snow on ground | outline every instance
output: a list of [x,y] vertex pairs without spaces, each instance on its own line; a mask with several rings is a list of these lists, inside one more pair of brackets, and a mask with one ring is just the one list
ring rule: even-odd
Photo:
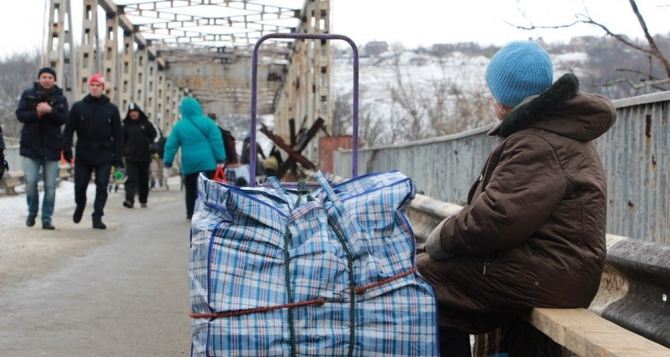
[[[23,222],[27,215],[27,205],[24,185],[20,185],[15,189],[19,195],[9,196],[5,194],[0,194],[0,222],[14,222],[18,221]],[[55,210],[63,209],[74,210],[75,205],[74,196],[74,185],[72,181],[61,181],[58,186],[56,191]],[[87,212],[91,212],[96,187],[92,181],[87,188]],[[168,182],[170,186],[171,190],[179,190],[180,186],[180,176],[170,177]],[[110,192],[109,195],[124,195],[123,185],[121,185],[117,192]],[[44,192],[40,187],[40,212],[36,221],[40,222],[41,206]]]
[[[18,220],[24,220],[27,215],[27,205],[24,185],[20,185],[15,189],[20,194],[14,196],[0,195],[0,216],[4,222],[8,222]],[[74,200],[74,184],[70,181],[61,181],[58,186],[56,192],[55,209],[66,208],[70,208],[74,209],[75,205]],[[90,184],[87,190],[87,196],[92,199],[95,194],[95,184]],[[40,216],[41,214],[41,206],[44,192],[40,188]],[[39,214],[37,220],[39,221]]]

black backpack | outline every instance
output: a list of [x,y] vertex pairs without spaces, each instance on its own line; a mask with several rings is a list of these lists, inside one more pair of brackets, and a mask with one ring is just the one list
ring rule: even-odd
[[236,151],[236,140],[230,131],[219,127],[222,137],[224,144],[224,148],[226,156],[226,164],[233,164],[238,162],[238,157]]

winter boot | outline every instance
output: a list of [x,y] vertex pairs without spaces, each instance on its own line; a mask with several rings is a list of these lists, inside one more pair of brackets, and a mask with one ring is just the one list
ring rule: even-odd
[[26,226],[31,227],[35,225],[35,216],[33,216],[29,215],[26,220]]
[[76,206],[75,211],[73,214],[73,221],[74,223],[78,223],[81,221],[84,210],[84,206]]
[[106,225],[102,222],[101,218],[93,218],[93,220],[92,227],[95,229],[106,229]]

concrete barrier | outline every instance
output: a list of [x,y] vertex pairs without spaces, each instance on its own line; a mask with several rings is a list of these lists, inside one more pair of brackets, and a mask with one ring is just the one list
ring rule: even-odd
[[0,182],[5,191],[6,195],[17,195],[16,187],[22,184],[24,179],[24,172],[20,170],[13,170],[4,173]]

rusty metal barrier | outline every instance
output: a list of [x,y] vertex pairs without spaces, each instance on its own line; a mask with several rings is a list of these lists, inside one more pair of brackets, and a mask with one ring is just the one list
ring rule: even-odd
[[[588,309],[601,316],[633,332],[670,348],[670,246],[607,234],[607,259],[598,294]],[[407,213],[417,240],[417,246],[422,245],[433,228],[442,220],[458,212],[461,206],[436,200],[424,195],[417,195]]]

